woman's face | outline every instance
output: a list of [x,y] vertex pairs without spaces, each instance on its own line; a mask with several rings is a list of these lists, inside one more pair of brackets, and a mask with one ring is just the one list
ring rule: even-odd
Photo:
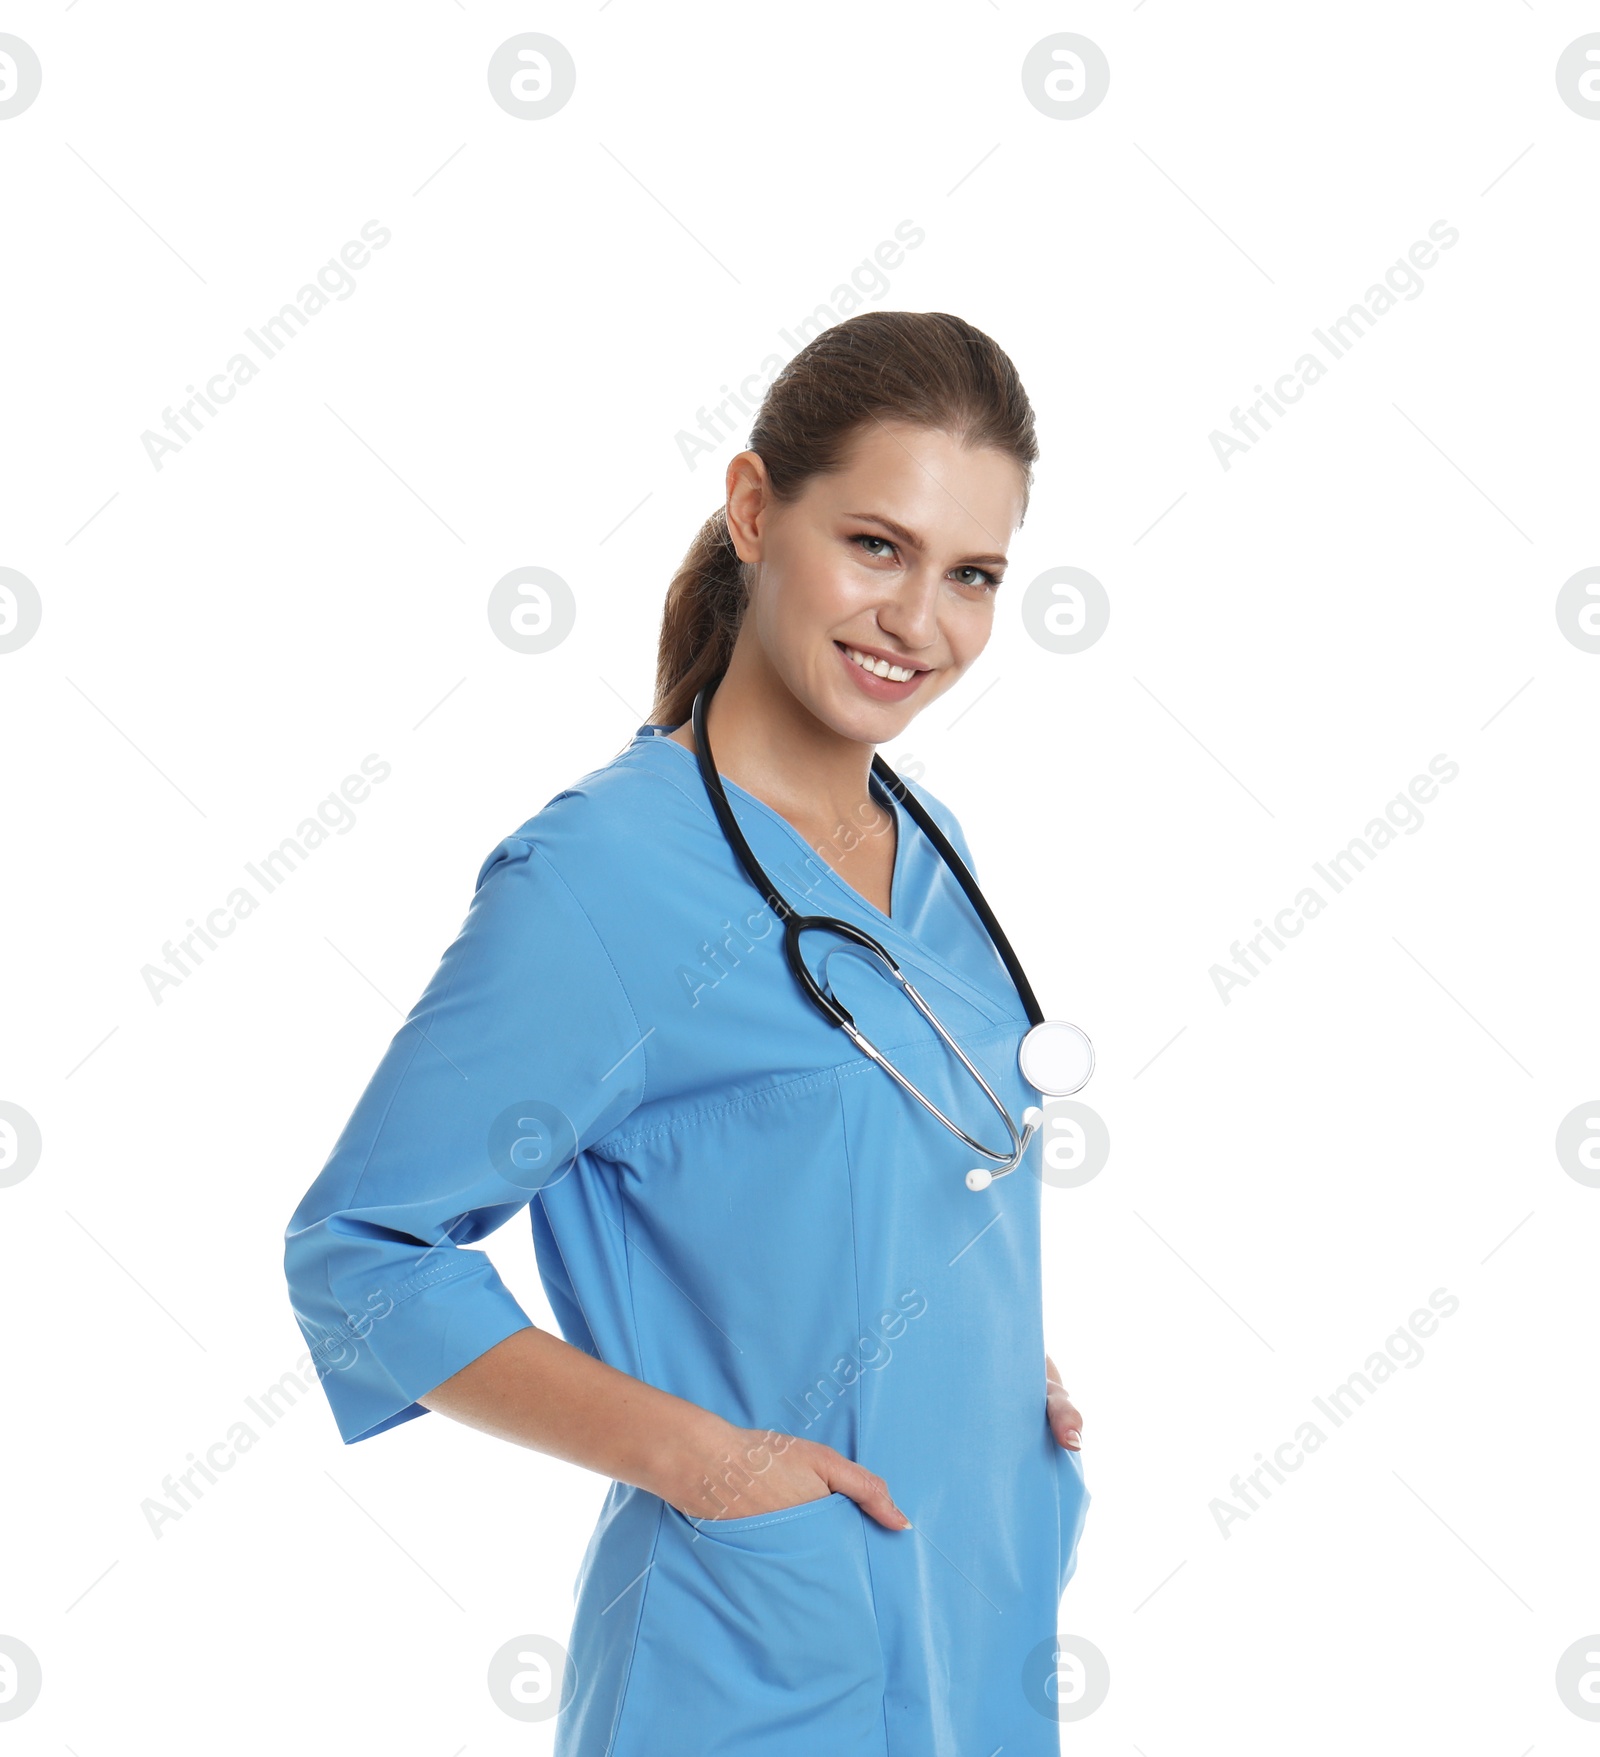
[[[1006,566],[1006,547],[1022,515],[1024,480],[1019,464],[999,450],[969,450],[943,431],[874,419],[861,427],[843,470],[811,479],[799,499],[786,505],[772,499],[762,461],[755,452],[743,452],[730,463],[728,521],[740,559],[758,564],[758,579],[737,643],[759,648],[759,657],[813,716],[843,737],[877,745],[894,738],[915,715],[954,685],[984,649],[992,627],[996,592]],[[864,669],[861,660],[900,667],[889,678]]]

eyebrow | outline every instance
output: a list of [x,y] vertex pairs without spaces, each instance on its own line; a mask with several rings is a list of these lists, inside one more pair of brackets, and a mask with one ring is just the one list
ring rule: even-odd
[[[845,517],[878,523],[900,541],[910,547],[920,549],[924,547],[920,538],[908,528],[881,514],[867,512],[845,513]],[[1002,554],[991,552],[964,557],[957,565],[969,565],[987,563],[1002,567],[1008,566],[1008,558]]]

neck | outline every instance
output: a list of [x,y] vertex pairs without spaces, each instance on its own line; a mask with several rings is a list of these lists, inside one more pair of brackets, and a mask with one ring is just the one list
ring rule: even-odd
[[[720,773],[788,817],[846,822],[858,819],[863,803],[871,800],[868,778],[874,747],[842,736],[820,721],[799,702],[752,642],[736,642],[730,665],[707,707],[707,734]],[[685,741],[692,741],[692,726],[685,726]]]

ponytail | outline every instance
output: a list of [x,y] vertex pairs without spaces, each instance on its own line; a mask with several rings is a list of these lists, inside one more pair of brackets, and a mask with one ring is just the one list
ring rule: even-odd
[[740,561],[727,528],[725,506],[707,518],[685,555],[667,591],[659,641],[653,723],[674,728],[689,720],[694,698],[705,684],[719,682],[729,663],[747,600],[745,565]]

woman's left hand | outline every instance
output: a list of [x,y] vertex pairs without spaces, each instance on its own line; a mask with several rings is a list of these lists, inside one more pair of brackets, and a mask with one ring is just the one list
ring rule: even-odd
[[1071,1401],[1061,1382],[1061,1377],[1052,1360],[1046,1355],[1046,1397],[1047,1419],[1057,1443],[1067,1449],[1081,1450],[1082,1417]]

